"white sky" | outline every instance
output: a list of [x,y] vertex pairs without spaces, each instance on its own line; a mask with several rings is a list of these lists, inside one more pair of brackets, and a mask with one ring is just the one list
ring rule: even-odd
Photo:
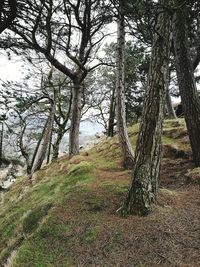
[[12,60],[8,60],[7,56],[1,54],[0,57],[1,57],[0,64],[0,79],[3,80],[7,80],[20,81],[23,75],[23,71],[22,65],[23,63],[19,61],[19,58],[15,59],[17,57],[13,56]]

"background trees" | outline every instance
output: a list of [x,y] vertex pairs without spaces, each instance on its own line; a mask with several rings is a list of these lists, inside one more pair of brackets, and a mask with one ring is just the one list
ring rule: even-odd
[[[34,49],[38,52],[43,54],[48,61],[56,68],[72,80],[73,85],[72,94],[72,105],[71,122],[69,142],[69,155],[79,154],[79,132],[81,113],[81,85],[88,73],[100,64],[99,63],[93,64],[93,55],[98,49],[101,42],[105,36],[105,33],[101,31],[105,24],[109,21],[108,6],[102,1],[78,0],[72,3],[71,1],[61,1],[57,2],[50,0],[48,1],[39,1],[34,3],[31,1],[20,1],[20,7],[19,20],[10,29],[17,35],[9,40],[13,45],[22,44],[27,48]],[[63,56],[65,60],[63,62]]]
[[[16,103],[9,105],[5,101],[6,108],[14,110],[17,121],[14,130],[20,128],[20,134],[15,131],[21,153],[24,157],[31,174],[40,168],[47,154],[48,161],[53,147],[53,160],[58,157],[60,144],[64,134],[69,131],[69,157],[79,153],[79,133],[81,118],[90,108],[95,118],[100,118],[109,137],[114,135],[114,125],[118,125],[119,142],[123,153],[123,166],[132,167],[134,162],[133,177],[133,182],[124,207],[125,212],[144,214],[149,212],[156,198],[160,168],[162,125],[165,105],[169,114],[174,117],[170,96],[170,88],[171,78],[175,72],[174,63],[175,59],[179,85],[195,163],[199,167],[199,138],[200,133],[199,104],[194,75],[194,70],[198,65],[200,59],[199,54],[199,19],[198,15],[199,7],[197,1],[187,2],[177,1],[176,6],[170,7],[172,1],[162,0],[158,3],[147,1],[123,2],[83,0],[69,1],[54,1],[50,0],[28,1],[20,0],[16,21],[9,25],[9,30],[1,35],[1,47],[13,49],[15,53],[23,53],[28,61],[33,62],[35,57],[40,60],[42,67],[48,62],[48,66],[41,75],[41,85],[38,93],[34,92],[32,97],[27,91],[21,93],[21,100],[16,94],[14,98]],[[31,161],[24,138],[32,117],[39,119],[40,131]],[[108,32],[105,26],[113,21],[118,23],[118,34],[117,43],[112,43],[104,50],[105,56],[100,58],[101,51],[100,46]],[[134,161],[131,145],[128,139],[127,125],[139,120],[139,116],[141,121],[140,131],[136,149],[136,157]],[[10,1],[3,1],[1,6],[1,21],[6,20],[12,12],[9,8]],[[126,43],[125,36],[126,30],[130,39]],[[173,33],[173,43],[171,26],[174,22]],[[169,55],[174,52],[174,58]],[[147,83],[147,73],[149,69],[149,74]]]

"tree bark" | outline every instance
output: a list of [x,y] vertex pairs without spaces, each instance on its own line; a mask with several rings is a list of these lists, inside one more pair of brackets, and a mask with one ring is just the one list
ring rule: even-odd
[[117,62],[116,85],[116,101],[117,123],[117,128],[118,132],[119,142],[121,149],[123,161],[123,166],[126,168],[133,168],[134,154],[128,135],[128,134],[126,122],[125,99],[125,80],[124,67],[125,39],[125,30],[124,19],[123,2],[124,1],[120,0],[119,3],[118,25],[117,38]]
[[3,144],[4,130],[4,124],[5,123],[1,122],[1,126],[0,137],[0,165],[1,167],[3,156]]
[[79,154],[79,134],[81,115],[81,111],[82,107],[81,102],[81,84],[78,82],[74,81],[74,83],[72,95],[72,108],[71,121],[71,125],[69,135],[69,154],[70,158],[71,156]]
[[167,88],[166,95],[166,101],[167,113],[169,114],[166,116],[170,119],[176,119],[177,117],[174,109],[172,103],[171,97],[168,89]]
[[115,117],[115,109],[116,105],[115,94],[115,88],[113,88],[110,102],[109,118],[108,125],[107,135],[110,137],[113,137],[114,135],[114,129],[115,121],[114,123]]
[[49,144],[47,150],[47,159],[46,164],[49,164],[51,160],[51,151],[52,145],[53,131],[53,127],[52,127],[49,140]]
[[[132,184],[122,210],[122,215],[131,214],[146,215],[152,210],[152,206],[156,200],[160,170],[161,152],[161,146],[162,126],[164,114],[165,94],[167,84],[170,47],[170,41],[171,21],[170,16],[165,8],[164,10],[160,10],[156,23],[152,49],[151,59],[148,80],[148,86],[147,95],[145,99],[140,130],[137,142],[136,149],[135,163],[133,171],[133,177]],[[159,2],[161,6],[169,4],[169,0],[162,0]]]
[[41,138],[39,141],[34,154],[32,162],[30,176],[30,180],[32,177],[33,173],[40,169],[45,158],[46,152],[47,154],[48,145],[50,141],[52,129],[53,127],[55,111],[55,104],[53,104],[51,108],[49,116],[45,125],[43,131]]
[[53,145],[53,151],[52,160],[56,160],[57,159],[59,154],[59,150],[60,144],[64,135],[65,131],[65,127],[63,128],[64,127],[59,127],[58,130],[56,140]]
[[189,136],[191,147],[192,149],[194,162],[196,166],[200,167],[200,99],[199,99],[196,85],[194,75],[192,62],[191,58],[188,38],[187,19],[187,11],[185,6],[175,11],[174,18],[173,32],[175,55],[175,61],[178,81],[182,104]]

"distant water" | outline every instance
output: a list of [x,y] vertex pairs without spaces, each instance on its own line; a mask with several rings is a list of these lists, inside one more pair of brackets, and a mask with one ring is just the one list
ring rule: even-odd
[[[80,130],[79,141],[80,146],[81,146],[85,147],[89,142],[97,138],[94,136],[97,134],[102,134],[102,132],[106,130],[104,128],[101,124],[94,122],[89,121],[91,120],[86,120],[82,122],[81,121]],[[68,145],[69,135],[67,132],[64,137],[60,146],[60,152],[62,153],[66,151],[68,151]]]

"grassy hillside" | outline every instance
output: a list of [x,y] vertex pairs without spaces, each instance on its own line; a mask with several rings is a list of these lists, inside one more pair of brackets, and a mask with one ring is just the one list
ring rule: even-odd
[[[127,193],[131,178],[131,171],[124,170],[121,166],[119,145],[116,137],[102,140],[98,145],[86,152],[69,160],[65,156],[37,173],[32,184],[24,177],[20,178],[12,189],[2,195],[2,200],[0,204],[0,266],[25,267],[42,267],[109,266],[122,267],[191,266],[200,266],[200,229],[199,224],[200,218],[199,207],[200,203],[199,184],[200,170],[194,168],[191,158],[191,153],[188,142],[188,137],[183,120],[165,122],[163,142],[164,157],[162,161],[162,169],[158,202],[153,212],[147,217],[130,216],[123,219],[116,211],[122,204]],[[138,124],[129,129],[131,141],[134,147],[138,131]]]

